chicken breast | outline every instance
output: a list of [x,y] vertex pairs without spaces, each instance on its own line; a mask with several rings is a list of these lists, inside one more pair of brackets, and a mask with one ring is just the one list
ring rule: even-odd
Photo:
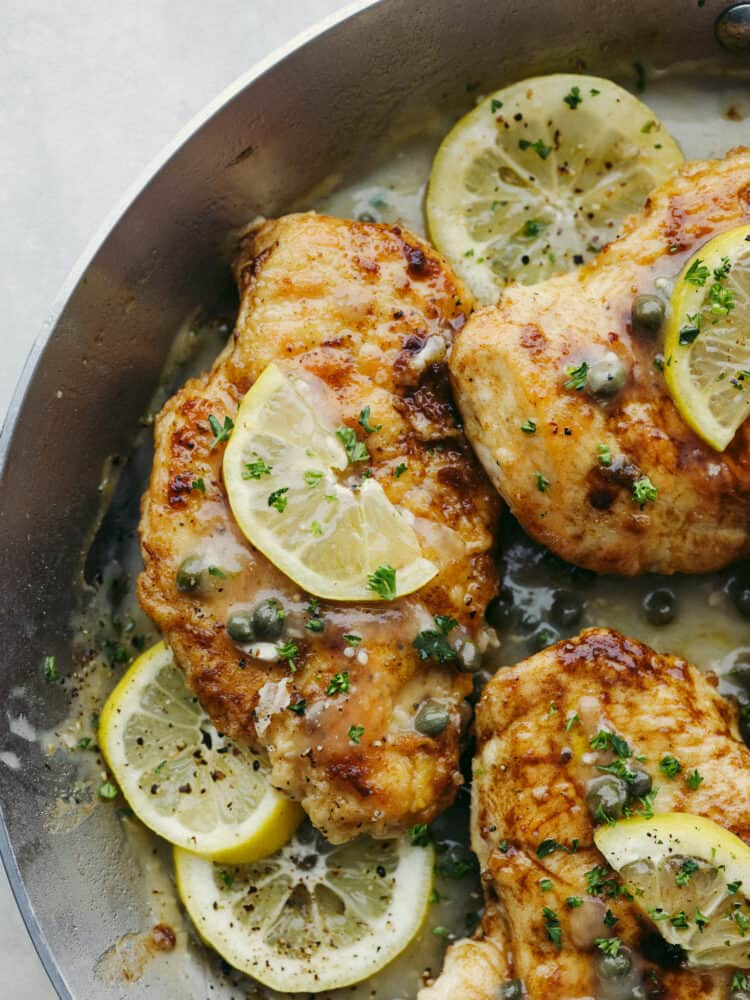
[[[690,255],[715,234],[750,220],[750,149],[737,149],[721,160],[690,163],[650,196],[642,213],[628,219],[620,236],[580,270],[532,286],[510,285],[496,307],[475,312],[460,334],[449,365],[468,436],[488,474],[526,531],[566,560],[599,572],[626,574],[712,571],[749,554],[748,515],[750,508],[750,425],[743,425],[723,455],[701,441],[683,421],[668,394],[660,365],[661,337],[633,325],[630,312],[638,294],[668,294],[669,286]],[[585,363],[600,374],[619,368],[626,381],[620,392],[597,398],[571,384],[571,371]],[[633,486],[649,482],[659,491],[649,500]]]
[[[140,602],[162,631],[188,681],[220,731],[268,751],[274,783],[299,801],[330,841],[341,842],[360,834],[389,835],[430,820],[450,803],[461,780],[458,761],[464,697],[473,688],[470,675],[455,668],[475,669],[491,636],[482,615],[498,584],[492,554],[499,500],[468,447],[451,400],[445,358],[470,302],[444,262],[426,245],[400,229],[305,214],[266,223],[246,240],[236,269],[242,303],[233,336],[211,371],[187,384],[166,405],[156,421],[154,470],[143,503],[140,531],[145,568],[139,580]],[[418,593],[392,602],[349,605],[313,601],[248,543],[233,520],[220,476],[224,442],[215,442],[209,415],[222,425],[267,365],[279,359],[323,383],[338,405],[342,422],[358,430],[358,413],[368,405],[381,428],[367,437],[372,472],[394,504],[412,513],[424,554],[439,565],[439,574]],[[230,639],[225,626],[232,607],[270,608],[278,643],[295,643],[294,670],[271,649],[271,659],[261,659]],[[435,614],[455,619],[449,640],[462,651],[422,661],[413,643],[419,633],[436,629]],[[441,703],[450,715],[444,730],[427,737],[415,729],[415,714],[428,698]],[[176,577],[183,561],[193,555],[207,568],[197,592],[179,590]]]
[[[594,826],[585,798],[587,784],[612,758],[612,752],[592,752],[590,741],[601,729],[620,735],[654,783],[653,812],[684,811],[710,818],[750,843],[750,752],[738,738],[736,708],[716,692],[712,681],[682,659],[660,655],[640,643],[607,629],[589,629],[497,674],[485,689],[477,710],[477,737],[472,806],[472,842],[483,871],[487,909],[479,937],[450,948],[442,977],[419,995],[421,1000],[498,1000],[504,982],[521,979],[531,1000],[569,1000],[602,996],[606,990],[596,977],[594,940],[614,933],[639,956],[635,960],[645,992],[631,996],[682,998],[726,998],[731,973],[724,969],[698,972],[676,967],[675,956],[664,945],[654,926],[618,888],[620,883],[593,844]],[[677,757],[682,773],[671,781],[658,767],[665,755]],[[684,777],[697,768],[703,780],[694,791]],[[548,931],[556,924],[560,930],[559,948]],[[648,810],[648,802],[635,805],[635,812]],[[568,898],[582,900],[570,908]]]

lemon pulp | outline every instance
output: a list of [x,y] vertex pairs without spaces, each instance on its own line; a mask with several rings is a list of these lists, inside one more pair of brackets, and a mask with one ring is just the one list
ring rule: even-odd
[[646,818],[631,818],[596,830],[595,844],[633,893],[635,902],[654,922],[664,939],[684,948],[690,965],[697,967],[724,965],[747,967],[750,962],[750,848],[741,839],[707,818],[686,813],[668,813]]
[[[419,541],[407,515],[393,507],[377,480],[360,477],[367,455],[366,444],[349,427],[336,427],[324,414],[309,382],[270,364],[242,400],[223,462],[224,481],[233,515],[244,535],[290,578],[309,593],[322,598],[349,601],[389,599],[415,591],[434,577],[439,567],[422,556]],[[379,572],[389,585],[378,588],[371,578]],[[342,479],[345,471],[352,470],[352,486]]]
[[649,192],[679,168],[684,159],[677,144],[646,105],[609,80],[580,74],[555,74],[520,81],[489,96],[454,126],[439,148],[432,170],[425,204],[430,238],[484,304],[494,303],[507,279],[532,284],[584,262],[615,236],[625,216],[640,209]]
[[317,992],[343,987],[370,977],[395,958],[417,934],[427,912],[431,890],[434,858],[432,847],[412,846],[408,837],[389,840],[362,838],[342,846],[331,846],[307,824],[302,825],[292,841],[271,857],[249,865],[228,867],[205,861],[178,849],[174,850],[178,892],[199,933],[229,964],[280,992]]
[[687,262],[676,282],[671,301],[671,310],[665,333],[664,370],[668,389],[684,420],[697,434],[719,452],[725,449],[750,413],[750,226],[745,225],[724,232],[710,240]]
[[103,754],[129,805],[144,824],[173,844],[200,855],[230,861],[250,861],[272,852],[287,841],[303,817],[301,808],[269,784],[267,762],[248,749],[238,747],[219,734],[194,696],[189,692],[169,650],[161,642],[140,656],[110,695],[101,714],[98,737]]

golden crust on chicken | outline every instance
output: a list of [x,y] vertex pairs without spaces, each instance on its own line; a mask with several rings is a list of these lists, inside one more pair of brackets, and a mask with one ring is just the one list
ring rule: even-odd
[[[451,802],[461,780],[458,763],[464,697],[472,688],[470,675],[457,671],[455,661],[421,660],[412,643],[421,630],[434,628],[434,615],[451,616],[466,648],[478,655],[489,637],[483,613],[498,584],[491,553],[499,508],[497,497],[467,445],[450,396],[445,357],[471,303],[443,260],[428,246],[402,229],[304,214],[266,223],[246,239],[236,270],[242,303],[234,333],[211,371],[191,381],[167,403],[156,422],[156,452],[150,485],[143,501],[140,532],[145,568],[139,580],[140,603],[161,629],[189,683],[220,730],[268,751],[274,783],[300,802],[330,841],[340,842],[360,834],[388,835],[433,818]],[[356,429],[358,413],[368,405],[382,427],[368,436],[371,474],[396,506],[411,513],[425,555],[439,566],[436,577],[417,593],[387,603],[350,605],[313,601],[245,540],[231,514],[221,476],[224,441],[216,442],[210,415],[222,426],[268,364],[277,361],[323,383],[337,404],[342,422]],[[259,659],[229,637],[225,624],[233,607],[251,604],[284,610],[283,633],[278,640],[296,645],[293,667],[283,659]],[[444,731],[428,736],[415,729],[415,713],[428,698],[438,701],[449,713]],[[176,583],[181,564],[192,556],[208,567],[199,591],[189,592]],[[319,632],[306,627],[311,617],[325,624]],[[362,638],[357,647],[343,637],[353,633]]]

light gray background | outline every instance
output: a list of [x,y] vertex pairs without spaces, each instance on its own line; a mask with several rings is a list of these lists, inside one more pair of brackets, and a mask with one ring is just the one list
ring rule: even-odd
[[[2,274],[2,363],[0,367],[0,421],[4,416],[31,343],[45,324],[54,299],[67,274],[112,207],[141,172],[189,119],[259,58],[343,5],[340,0],[141,0],[68,0],[64,4],[43,0],[0,0],[3,30],[0,40],[0,270]],[[4,875],[0,870],[0,959],[4,994],[19,1000],[51,1000],[54,994],[29,941]]]

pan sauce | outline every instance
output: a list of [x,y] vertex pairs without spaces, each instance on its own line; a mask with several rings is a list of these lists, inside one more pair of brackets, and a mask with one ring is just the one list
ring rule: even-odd
[[[500,647],[485,658],[484,676],[585,625],[609,625],[663,650],[686,656],[702,668],[724,675],[745,646],[750,661],[750,623],[736,610],[730,589],[731,571],[704,577],[630,580],[594,576],[568,567],[526,538],[512,522],[505,527],[503,601],[495,616],[501,632]],[[114,547],[93,545],[87,564],[87,578],[92,581],[77,629],[75,657],[80,669],[68,685],[77,689],[70,718],[57,732],[43,738],[53,748],[70,750],[87,737],[95,739],[92,717],[123,670],[123,663],[155,639],[153,630],[137,607],[132,586],[140,565],[132,500],[144,490],[151,459],[150,426],[140,431],[126,470],[103,485],[104,497],[111,500],[107,521],[124,515],[129,528]],[[415,117],[390,144],[380,144],[365,160],[356,180],[326,195],[313,196],[301,206],[348,217],[366,217],[385,222],[398,221],[423,234],[421,203],[433,152],[457,114],[435,113]],[[740,80],[711,79],[704,68],[688,67],[652,79],[643,96],[682,145],[687,158],[716,156],[747,138],[746,115],[750,115],[750,88]],[[216,955],[203,949],[176,906],[167,853],[150,834],[123,813],[123,843],[142,872],[145,921],[141,932],[164,920],[176,931],[176,951],[187,996],[274,998],[279,996],[226,969]],[[472,873],[456,878],[437,876],[438,898],[420,935],[406,953],[371,982],[325,995],[363,1000],[407,1000],[414,997],[424,976],[439,972],[445,942],[472,927],[482,904],[477,877]],[[207,367],[221,348],[232,321],[228,309],[219,309],[211,317],[189,325],[178,337],[153,407],[157,409],[187,376]],[[468,841],[467,795],[462,792],[457,806],[433,825],[443,869],[461,871]],[[96,788],[102,778],[101,761],[96,754],[81,750],[80,805],[56,803],[47,822],[64,813],[66,830],[84,817],[91,808],[115,808],[123,803],[97,803]],[[671,624],[649,624],[641,605],[645,594],[658,588],[668,588],[675,597],[676,613]],[[111,955],[123,951],[123,940],[100,959],[99,974],[109,979],[119,974]],[[559,612],[561,590],[569,606],[580,605],[580,618]],[[722,677],[722,690],[738,691],[731,677]],[[470,95],[457,113],[464,113],[475,95]]]

